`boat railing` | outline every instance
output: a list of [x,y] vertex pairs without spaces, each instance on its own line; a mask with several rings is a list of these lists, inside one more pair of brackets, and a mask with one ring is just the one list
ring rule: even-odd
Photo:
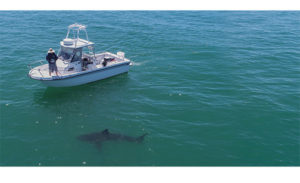
[[41,71],[39,70],[41,69],[37,69],[35,68],[39,65],[43,65],[47,63],[43,60],[40,60],[31,62],[27,65],[28,69],[30,69],[29,74],[30,76],[32,72],[36,70],[37,71],[39,72],[42,77],[44,77]]
[[38,65],[36,64],[44,65],[42,64],[46,64],[47,63],[43,60],[37,60],[39,61],[34,61],[29,63],[27,66],[29,69],[34,69],[32,68]]
[[[39,61],[34,61],[28,64],[27,67],[30,69],[29,74],[30,76],[33,71],[38,71],[43,78],[45,77],[42,71],[47,71],[46,74],[49,71],[48,64],[49,63],[44,60],[37,60]],[[62,72],[64,72],[64,70],[60,70],[58,67],[58,72],[60,76],[62,76]],[[47,65],[46,66],[42,68],[37,66],[41,66],[43,65]]]

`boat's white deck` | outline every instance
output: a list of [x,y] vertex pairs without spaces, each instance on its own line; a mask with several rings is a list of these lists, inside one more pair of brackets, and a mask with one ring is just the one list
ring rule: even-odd
[[[127,59],[121,59],[117,57],[117,55],[107,52],[104,53],[98,54],[96,56],[97,62],[100,62],[96,65],[95,63],[92,68],[91,66],[90,68],[83,71],[78,71],[72,70],[74,71],[68,71],[61,67],[57,67],[58,69],[58,76],[61,77],[68,77],[68,76],[81,74],[87,72],[91,72],[91,71],[100,69],[106,67],[108,67],[116,65],[123,63],[129,62],[129,60]],[[51,77],[49,74],[49,65],[47,64],[43,64],[45,65],[41,65],[34,68],[29,72],[30,77],[34,79],[36,79],[51,80],[53,76],[56,77],[56,73],[55,71],[51,73]],[[108,55],[116,58],[114,59],[116,60],[107,62],[107,65],[105,66],[102,65],[103,58]]]

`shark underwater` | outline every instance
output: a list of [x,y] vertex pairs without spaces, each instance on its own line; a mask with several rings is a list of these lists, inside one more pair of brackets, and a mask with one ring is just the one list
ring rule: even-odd
[[97,132],[91,133],[78,136],[78,139],[82,141],[90,142],[91,143],[95,143],[100,149],[102,142],[107,141],[124,141],[140,143],[143,141],[145,136],[149,134],[147,133],[146,133],[138,137],[134,137],[116,133],[112,133],[107,129],[104,130],[99,132]]

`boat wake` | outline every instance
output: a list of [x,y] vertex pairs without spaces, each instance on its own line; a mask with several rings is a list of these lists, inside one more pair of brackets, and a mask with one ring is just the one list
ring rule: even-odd
[[140,62],[137,62],[131,61],[131,65],[134,66],[140,66],[145,64],[149,61]]

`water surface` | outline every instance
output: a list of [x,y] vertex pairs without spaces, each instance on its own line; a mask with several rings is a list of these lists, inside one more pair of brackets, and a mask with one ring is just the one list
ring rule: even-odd
[[[248,12],[186,11],[1,11],[0,15],[0,51],[0,103],[0,165],[5,166],[291,166],[300,165],[300,23],[300,12],[278,11],[271,12],[255,11]],[[47,50],[51,47],[58,51],[60,41],[65,37],[67,26],[76,22],[88,25],[89,40],[95,42],[96,50],[113,52],[124,51],[134,64],[129,73],[81,86],[68,88],[48,88],[26,76],[28,72],[27,63],[45,58]],[[105,142],[100,151],[94,145],[76,140],[77,135],[103,130],[107,128],[113,132],[136,136],[149,133],[142,144],[122,142]]]

